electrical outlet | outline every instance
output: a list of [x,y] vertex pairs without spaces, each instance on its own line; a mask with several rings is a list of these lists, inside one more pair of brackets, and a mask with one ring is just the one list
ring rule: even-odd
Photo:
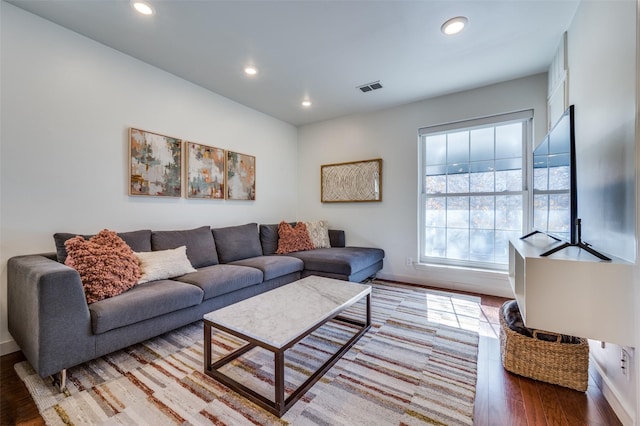
[[413,264],[413,258],[409,257],[407,257],[406,260],[406,266],[412,266]]
[[620,361],[620,367],[622,371],[623,376],[625,376],[629,377],[628,368],[629,370],[629,355],[627,351],[623,349],[621,350]]

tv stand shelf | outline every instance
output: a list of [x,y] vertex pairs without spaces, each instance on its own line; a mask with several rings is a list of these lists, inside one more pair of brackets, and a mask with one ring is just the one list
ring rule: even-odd
[[568,247],[549,256],[543,257],[539,255],[563,244],[543,234],[531,235],[525,240],[511,239],[509,243],[509,280],[526,326],[534,328],[627,346],[635,347],[634,333],[633,288],[632,278],[633,264],[613,257],[611,261],[603,261],[579,247]]

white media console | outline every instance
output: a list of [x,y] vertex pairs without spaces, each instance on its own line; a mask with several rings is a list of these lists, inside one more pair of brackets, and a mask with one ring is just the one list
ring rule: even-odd
[[530,328],[534,328],[627,346],[635,347],[634,336],[635,331],[633,305],[633,264],[611,256],[612,261],[603,261],[579,247],[569,247],[545,257],[539,255],[561,244],[555,240],[543,234],[536,234],[523,239],[511,239],[509,245],[509,280],[526,326]]

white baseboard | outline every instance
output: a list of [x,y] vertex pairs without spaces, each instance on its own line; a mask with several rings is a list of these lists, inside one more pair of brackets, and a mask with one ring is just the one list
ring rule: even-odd
[[514,298],[506,273],[488,271],[455,267],[440,266],[416,264],[413,269],[420,271],[421,276],[409,275],[388,274],[383,272],[377,273],[377,277],[389,280],[442,288],[446,289],[462,291],[508,298]]
[[636,425],[635,416],[636,418],[634,411],[625,405],[618,391],[602,369],[598,362],[592,357],[590,357],[591,364],[595,366],[597,372],[600,377],[601,391],[607,401],[617,416],[621,423],[625,426],[631,426]]
[[3,356],[20,350],[19,346],[17,345],[15,341],[11,339],[0,343],[0,356]]

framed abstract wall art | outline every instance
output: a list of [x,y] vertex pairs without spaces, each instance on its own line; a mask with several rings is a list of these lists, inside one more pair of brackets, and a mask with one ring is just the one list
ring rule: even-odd
[[225,153],[224,149],[217,148],[186,141],[186,197],[197,199],[224,199],[225,195]]
[[378,202],[382,201],[382,159],[374,159],[370,160],[333,164],[321,165],[321,202],[325,203],[344,202]]
[[256,158],[252,156],[231,151],[226,151],[226,171],[227,185],[226,198],[230,200],[255,200],[256,182]]
[[129,195],[140,195],[174,197],[180,197],[182,190],[181,182],[182,146],[182,140],[134,128],[130,128],[129,135],[130,168]]

